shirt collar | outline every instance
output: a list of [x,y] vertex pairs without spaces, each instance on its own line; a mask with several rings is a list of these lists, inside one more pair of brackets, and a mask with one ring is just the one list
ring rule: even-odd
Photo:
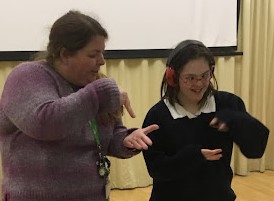
[[195,118],[201,114],[202,113],[208,113],[215,112],[216,110],[216,106],[215,99],[213,95],[209,95],[205,103],[201,109],[194,114],[191,113],[184,109],[184,107],[179,104],[176,101],[173,107],[168,100],[169,99],[164,99],[164,102],[169,110],[171,115],[173,118],[174,119],[182,118],[186,116],[189,118]]

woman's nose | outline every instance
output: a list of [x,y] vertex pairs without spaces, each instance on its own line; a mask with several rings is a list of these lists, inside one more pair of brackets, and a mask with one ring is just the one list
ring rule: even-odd
[[98,64],[103,65],[105,64],[105,61],[103,53],[101,53],[99,57],[98,55],[98,60],[97,58]]

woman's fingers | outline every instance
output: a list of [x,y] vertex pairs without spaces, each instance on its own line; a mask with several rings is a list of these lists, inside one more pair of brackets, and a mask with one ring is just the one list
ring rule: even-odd
[[150,138],[146,136],[148,135],[147,134],[153,131],[158,129],[159,127],[158,125],[154,124],[144,128],[141,129],[141,128],[134,131],[130,134],[124,139],[124,145],[129,148],[134,148],[139,150],[144,149],[148,149],[148,146],[152,145],[152,142]]

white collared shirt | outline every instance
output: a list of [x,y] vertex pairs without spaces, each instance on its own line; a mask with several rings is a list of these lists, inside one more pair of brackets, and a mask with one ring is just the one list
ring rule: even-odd
[[171,115],[174,118],[172,119],[182,118],[186,116],[191,119],[191,118],[195,118],[201,114],[202,113],[208,113],[215,112],[216,110],[216,106],[215,99],[213,95],[210,95],[207,99],[207,100],[201,109],[194,114],[191,113],[186,110],[185,109],[185,108],[176,102],[174,106],[172,106],[168,100],[169,99],[164,99],[164,101],[166,105],[169,110]]

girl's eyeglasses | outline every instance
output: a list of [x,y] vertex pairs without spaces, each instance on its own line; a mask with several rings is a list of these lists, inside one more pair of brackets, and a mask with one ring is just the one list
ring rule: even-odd
[[203,82],[204,83],[208,82],[211,78],[212,77],[211,70],[209,70],[205,72],[200,75],[193,74],[189,74],[181,75],[180,78],[185,84],[190,85],[194,85],[199,81]]

